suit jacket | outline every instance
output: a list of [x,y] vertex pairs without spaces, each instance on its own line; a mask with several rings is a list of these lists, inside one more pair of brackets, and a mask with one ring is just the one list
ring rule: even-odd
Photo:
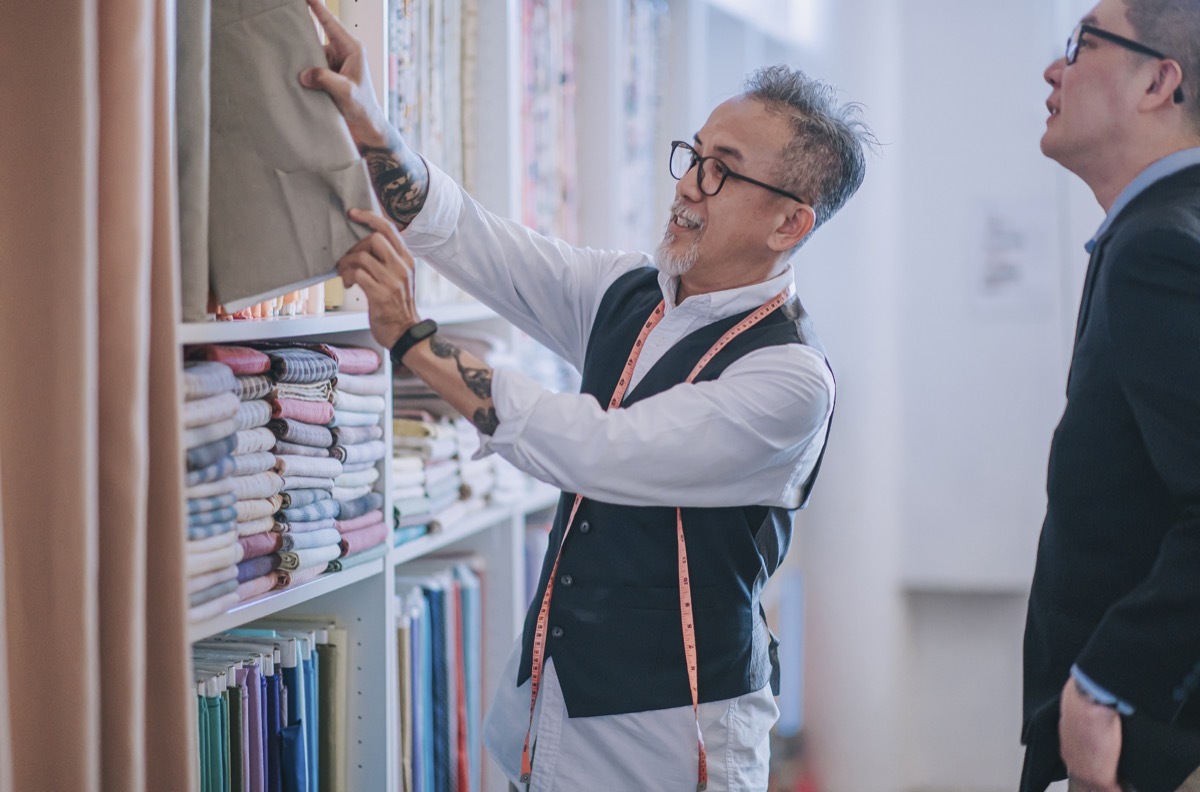
[[1200,440],[1200,167],[1192,167],[1154,183],[1122,210],[1094,248],[1085,283],[1067,389],[1067,405],[1052,440],[1048,473],[1048,508],[1040,540],[1025,633],[1023,742],[1027,747],[1022,789],[1041,791],[1054,779],[1065,777],[1057,737],[1059,694],[1075,663],[1098,684],[1135,707],[1135,715],[1125,719],[1120,777],[1141,792],[1173,791],[1200,762]]

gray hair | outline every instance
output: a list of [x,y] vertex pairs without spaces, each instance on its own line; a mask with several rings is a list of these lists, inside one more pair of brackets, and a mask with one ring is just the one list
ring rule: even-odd
[[743,96],[763,103],[769,111],[782,115],[790,124],[793,136],[784,149],[778,175],[785,188],[809,200],[816,214],[814,230],[835,214],[854,194],[862,184],[866,169],[865,148],[877,146],[876,138],[861,119],[862,107],[855,103],[839,104],[835,87],[821,81],[807,77],[803,71],[782,64],[758,69],[745,82]]
[[1184,77],[1181,86],[1184,96],[1185,110],[1196,130],[1200,132],[1200,5],[1194,0],[1126,0],[1127,17],[1139,41],[1166,54],[1181,65]]

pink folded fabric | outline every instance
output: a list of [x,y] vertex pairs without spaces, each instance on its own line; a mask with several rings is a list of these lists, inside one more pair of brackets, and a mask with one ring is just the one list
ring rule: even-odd
[[204,345],[189,348],[186,353],[187,360],[204,360],[223,363],[231,368],[235,375],[248,375],[264,373],[270,369],[270,358],[260,351],[245,347],[221,345]]
[[337,362],[339,374],[371,374],[376,372],[380,367],[382,360],[379,354],[375,350],[355,347],[342,347],[325,344],[321,344],[318,348]]
[[280,549],[281,541],[280,533],[268,532],[244,536],[237,540],[243,549],[243,560],[260,557],[276,551]]
[[264,594],[275,588],[278,584],[278,577],[274,572],[258,577],[239,584],[237,591],[238,601],[244,601]]
[[294,587],[313,580],[321,574],[326,571],[327,564],[321,564],[294,571],[279,571],[274,574],[276,578],[278,588],[283,588]]
[[383,514],[382,510],[376,509],[354,518],[336,523],[338,530],[343,534],[348,532],[362,529],[383,521]]
[[272,407],[272,417],[276,419],[293,419],[307,424],[322,425],[330,423],[334,416],[334,408],[332,404],[326,401],[318,402],[286,398],[271,398],[270,402]]
[[343,533],[341,543],[342,557],[350,556],[384,543],[387,538],[388,529],[386,523],[381,521],[369,527]]

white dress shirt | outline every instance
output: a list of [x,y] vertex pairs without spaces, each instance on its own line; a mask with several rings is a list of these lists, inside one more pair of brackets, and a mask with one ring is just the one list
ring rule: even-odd
[[[625,408],[609,411],[591,395],[548,392],[518,371],[496,369],[492,391],[499,425],[494,435],[483,438],[482,454],[494,452],[539,479],[596,500],[625,505],[701,507],[756,505],[796,508],[822,448],[833,406],[834,382],[821,352],[797,343],[757,349],[729,365],[717,380],[676,386]],[[607,289],[625,272],[654,265],[649,255],[576,248],[489,213],[436,168],[430,165],[430,191],[423,209],[403,234],[408,247],[440,273],[581,370],[594,316]],[[539,697],[532,790],[695,790],[696,740],[691,706],[606,717],[568,718],[551,657]],[[737,698],[700,705],[700,720],[708,751],[710,790],[763,790],[767,784],[768,733],[778,714],[769,686]],[[784,289],[794,289],[791,269],[773,279],[741,288],[694,296],[675,304],[676,279],[659,273],[666,314],[648,337],[630,383],[630,390],[678,339],[713,322],[757,308]],[[501,686],[488,716],[484,738],[496,761],[515,783],[519,775],[521,749],[529,719],[529,681],[520,687]],[[504,676],[516,681],[520,650],[519,640]],[[696,453],[700,446],[718,453]]]

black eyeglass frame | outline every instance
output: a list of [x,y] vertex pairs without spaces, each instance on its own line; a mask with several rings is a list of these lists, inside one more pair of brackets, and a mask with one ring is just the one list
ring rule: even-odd
[[[671,143],[671,153],[668,161],[669,171],[675,180],[681,180],[694,167],[698,167],[697,184],[703,194],[710,197],[720,192],[728,178],[732,177],[767,190],[805,205],[811,206],[810,202],[799,197],[794,194],[731,170],[723,161],[716,157],[701,157],[690,144],[684,141],[676,140]],[[708,161],[714,161],[718,163],[724,174],[717,186],[712,192],[705,191],[703,185],[704,164]],[[674,160],[676,150],[682,147],[692,154],[691,164],[682,174],[676,175],[671,165]]]
[[[1136,53],[1163,60],[1176,60],[1159,51],[1141,43],[1091,25],[1081,23],[1074,30],[1068,40],[1065,55],[1066,64],[1071,65],[1075,63],[1078,57],[1079,47],[1084,35],[1091,35],[1110,42]],[[1176,104],[1184,103],[1184,96],[1182,87],[1178,86],[1174,92],[1173,99]]]

